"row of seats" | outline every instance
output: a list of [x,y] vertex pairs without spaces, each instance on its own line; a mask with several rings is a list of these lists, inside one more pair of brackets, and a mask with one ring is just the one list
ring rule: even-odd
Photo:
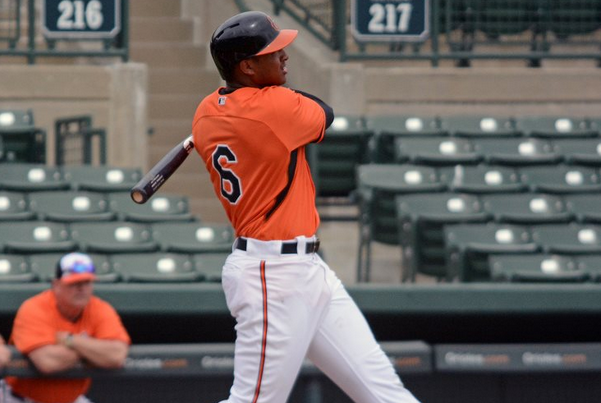
[[89,253],[147,253],[159,251],[178,253],[211,253],[231,251],[234,235],[231,226],[224,224],[206,224],[198,221],[190,222],[163,222],[150,224],[119,221],[95,222],[74,222],[70,224],[46,221],[10,221],[0,223],[0,253],[13,253],[18,254],[64,252],[77,250]]
[[601,281],[601,226],[574,223],[566,224],[523,225],[492,223],[461,223],[445,226],[443,236],[445,248],[446,273],[439,273],[451,280],[457,278],[461,281],[487,281],[491,280],[502,281]]
[[29,192],[35,191],[66,190],[83,190],[103,192],[129,191],[142,177],[142,172],[140,168],[124,168],[108,166],[78,165],[67,165],[55,167],[43,164],[23,163],[0,163],[0,190],[22,191]]
[[[164,283],[219,282],[221,278],[221,270],[228,253],[210,253],[196,254],[157,252],[150,253],[132,253],[114,254],[92,253],[90,255],[95,264],[97,275],[97,282],[106,283],[124,282],[149,283]],[[54,277],[57,263],[62,253],[42,253],[40,254],[0,254],[0,283],[50,282]]]
[[64,222],[87,221],[112,221],[116,220],[140,222],[183,221],[190,221],[199,220],[189,211],[188,197],[172,194],[157,194],[146,203],[140,205],[133,202],[129,192],[95,192],[79,190],[53,190],[49,191],[28,192],[0,191],[0,221],[35,220],[42,220]]

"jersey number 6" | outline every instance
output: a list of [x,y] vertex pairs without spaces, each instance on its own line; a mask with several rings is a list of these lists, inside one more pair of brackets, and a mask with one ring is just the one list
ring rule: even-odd
[[241,183],[239,179],[232,170],[225,168],[221,165],[221,159],[225,158],[229,164],[238,162],[236,156],[228,146],[224,145],[218,145],[212,155],[212,163],[214,168],[220,176],[220,187],[221,195],[232,204],[236,204],[240,198],[242,193]]

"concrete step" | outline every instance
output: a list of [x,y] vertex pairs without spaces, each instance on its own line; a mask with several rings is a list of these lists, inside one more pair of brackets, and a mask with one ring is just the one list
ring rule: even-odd
[[137,42],[132,44],[130,51],[130,59],[135,62],[145,63],[152,67],[198,67],[203,66],[206,58],[206,52],[204,47],[195,46],[191,43],[148,42],[150,43]]
[[130,43],[134,44],[140,42],[179,42],[177,43],[191,42],[193,38],[193,25],[191,21],[181,19],[177,16],[173,17],[132,17],[130,20]]
[[156,95],[152,94],[149,96],[148,115],[151,122],[155,119],[187,119],[191,122],[199,102],[203,99],[201,95],[171,94],[162,94]]
[[129,3],[129,11],[130,17],[159,17],[170,16],[179,17],[181,14],[180,1],[174,0],[131,0]]
[[179,142],[180,142],[191,133],[192,123],[192,117],[182,119],[155,119],[150,122],[152,133],[148,138],[148,144],[152,146],[169,147],[174,147]]
[[193,67],[195,68],[153,68],[149,70],[149,90],[151,94],[194,94],[203,97],[216,90],[221,84],[221,80],[218,72],[207,71],[201,68]]

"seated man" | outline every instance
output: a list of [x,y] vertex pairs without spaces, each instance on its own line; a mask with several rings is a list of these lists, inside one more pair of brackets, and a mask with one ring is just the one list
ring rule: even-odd
[[[25,301],[17,312],[9,341],[32,362],[42,374],[52,374],[82,365],[88,365],[101,368],[118,368],[122,366],[127,356],[130,339],[115,309],[106,302],[93,295],[93,281],[95,277],[95,270],[93,262],[89,256],[79,253],[69,253],[61,258],[57,264],[56,275],[51,288],[40,293]],[[91,378],[70,379],[45,377],[31,378],[6,377],[7,390],[7,403],[89,403],[88,399],[84,396],[91,384]]]

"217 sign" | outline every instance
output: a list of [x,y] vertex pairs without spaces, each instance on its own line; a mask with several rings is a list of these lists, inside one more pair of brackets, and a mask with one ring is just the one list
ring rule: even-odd
[[418,41],[425,40],[429,34],[429,7],[428,0],[353,0],[351,9],[353,34],[358,41],[370,42],[375,41]]

